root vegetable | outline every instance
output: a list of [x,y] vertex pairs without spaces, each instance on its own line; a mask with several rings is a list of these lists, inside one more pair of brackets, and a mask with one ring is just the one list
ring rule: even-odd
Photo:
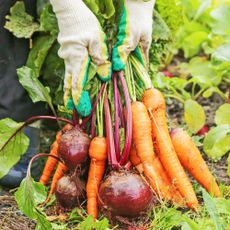
[[90,144],[90,139],[87,134],[80,129],[79,127],[75,126],[70,130],[63,134],[61,138],[59,147],[58,152],[59,156],[70,170],[75,170],[76,166],[82,163],[87,159],[89,146]]
[[76,207],[80,205],[80,202],[84,196],[83,190],[83,186],[81,181],[80,180],[77,176],[63,176],[57,183],[57,185],[55,191],[55,195],[57,199],[57,200],[62,207],[66,209],[70,209]]
[[[174,202],[177,206],[178,204],[184,206],[184,201],[182,196],[181,195],[172,183],[170,183],[170,178],[169,180],[168,176],[164,170],[159,160],[156,155],[154,162],[155,168],[158,168],[159,174],[160,172],[159,177],[161,177],[164,181],[167,186],[168,192],[170,195],[173,202]],[[130,159],[132,163],[138,171],[139,173],[143,173],[148,182],[153,188],[155,185],[154,179],[151,174],[151,168],[146,168],[150,170],[146,174],[146,170],[144,174],[144,168],[142,163],[136,152],[135,146],[133,145],[131,149],[130,155]],[[157,190],[156,193],[158,194]]]
[[[54,158],[49,156],[47,160],[41,176],[39,182],[43,184],[44,185],[46,185],[50,177],[53,172],[54,169],[58,162],[58,159]],[[56,139],[52,145],[50,153],[50,155],[57,156],[58,156],[58,149],[61,137],[61,132],[59,131],[56,135]]]
[[125,171],[119,170],[121,171],[112,171],[101,185],[99,191],[99,205],[104,212],[109,212],[113,215],[117,216],[132,217],[137,217],[140,213],[145,211],[151,204],[152,198],[153,198],[151,190],[148,186],[137,173],[129,171]]
[[56,170],[53,177],[50,188],[48,199],[48,201],[50,197],[54,192],[57,185],[57,181],[58,182],[60,178],[62,178],[67,171],[68,169],[66,165],[65,165],[61,162],[59,162]]
[[137,154],[140,159],[143,166],[144,171],[144,175],[150,180],[151,186],[154,190],[160,197],[160,198],[164,198],[168,201],[172,199],[172,195],[169,191],[170,183],[167,183],[163,167],[162,167],[161,163],[154,152],[152,139],[151,132],[151,122],[147,110],[145,106],[142,102],[132,102],[133,128],[133,139],[137,153]]
[[170,137],[166,120],[166,107],[164,98],[160,91],[156,89],[152,88],[145,91],[142,100],[148,110],[152,125],[153,138],[157,145],[159,149],[159,157],[172,182],[173,182],[184,198],[185,198],[187,205],[195,210],[197,210],[198,205],[198,201],[196,197],[195,193],[189,180],[179,160],[175,151]]
[[[58,159],[57,159],[53,157],[49,156],[47,160],[41,176],[39,182],[43,184],[44,185],[46,185],[49,179],[53,172],[53,171],[58,163]],[[50,153],[50,155],[57,156],[58,156],[58,151],[60,140],[61,140],[62,132],[65,132],[68,130],[70,130],[72,126],[69,124],[68,124],[63,127],[62,131],[57,132],[55,141],[54,142],[52,145]]]
[[104,173],[107,156],[107,152],[106,139],[103,137],[95,137],[91,142],[90,144],[89,153],[91,160],[86,189],[87,197],[87,213],[97,219],[98,215],[98,209],[97,205],[98,201],[98,191],[99,185],[103,177]]
[[204,136],[209,130],[209,126],[208,125],[204,125],[197,133],[197,135],[202,136]]
[[187,169],[191,174],[208,192],[213,193],[217,197],[221,196],[220,190],[216,182],[214,177],[209,170],[207,165],[202,156],[199,150],[193,142],[191,138],[183,129],[177,128],[178,129],[174,129],[171,133],[171,137],[173,145],[181,163],[185,169]]

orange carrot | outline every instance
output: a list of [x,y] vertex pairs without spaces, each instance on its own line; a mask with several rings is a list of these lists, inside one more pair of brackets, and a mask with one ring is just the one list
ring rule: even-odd
[[[155,156],[154,159],[154,164],[158,171],[159,171],[159,175],[158,176],[162,178],[168,187],[170,195],[171,193],[172,201],[176,204],[184,205],[183,197],[181,195],[174,186],[174,185],[171,184],[170,180],[165,172],[161,163],[157,156]],[[144,173],[143,165],[142,165],[141,161],[136,152],[135,146],[133,144],[130,153],[130,160],[135,167],[141,174]],[[152,182],[153,184],[151,176],[149,177],[146,176],[151,186]]]
[[56,170],[53,177],[51,184],[49,193],[48,198],[49,200],[49,197],[53,194],[57,184],[58,180],[64,176],[65,172],[67,172],[68,169],[66,165],[61,162],[59,162]]
[[209,170],[207,165],[203,158],[199,150],[193,142],[191,138],[183,129],[177,128],[172,131],[170,135],[171,135],[171,139],[176,152],[179,159],[184,168],[188,170],[191,174],[208,192],[213,193],[214,193],[215,196],[220,197],[221,195],[220,190],[216,182],[214,177]]
[[[47,160],[41,176],[39,182],[43,184],[44,185],[46,185],[52,173],[58,162],[58,159],[57,159],[53,157],[49,156]],[[50,153],[50,155],[56,156],[57,158],[58,154],[58,150],[59,144],[61,137],[61,131],[59,131],[56,135],[56,139],[52,145]]]
[[137,153],[137,154],[140,159],[143,166],[145,176],[150,182],[151,186],[156,193],[161,197],[159,198],[164,198],[171,201],[172,197],[169,190],[169,186],[162,177],[163,168],[160,162],[156,156],[153,149],[153,144],[151,134],[151,122],[146,108],[142,102],[132,102],[133,130],[133,139]]
[[130,157],[129,155],[131,163],[133,164],[140,174],[143,174],[144,172],[143,166],[140,159],[137,155],[136,150],[134,144],[132,144],[130,152]]
[[198,201],[196,197],[195,193],[189,180],[178,158],[171,141],[166,120],[166,107],[164,98],[160,91],[156,89],[152,88],[145,91],[142,100],[148,110],[150,118],[151,117],[153,138],[157,145],[159,149],[159,157],[163,165],[173,184],[175,184],[177,188],[181,194],[185,199],[187,205],[195,210],[197,210],[198,205]]
[[107,149],[106,138],[104,137],[99,137],[100,136],[93,138],[93,139],[90,144],[89,151],[89,153],[91,160],[88,176],[88,179],[86,187],[87,199],[87,213],[97,219],[98,215],[98,209],[97,205],[98,201],[98,191],[99,185],[102,179],[104,174],[105,166],[107,155]]
[[[41,183],[44,185],[46,185],[52,173],[58,162],[58,159],[57,159],[53,157],[48,157],[48,158],[45,165],[44,169],[39,181]],[[65,132],[68,130],[69,130],[73,127],[72,126],[68,124],[63,127],[62,131],[57,132],[55,141],[54,142],[52,145],[50,153],[50,155],[56,156],[57,158],[58,154],[58,149],[60,141],[62,134],[62,132]]]

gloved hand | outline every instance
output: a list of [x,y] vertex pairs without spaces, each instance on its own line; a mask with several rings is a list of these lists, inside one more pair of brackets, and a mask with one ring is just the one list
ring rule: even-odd
[[83,89],[87,80],[88,70],[90,62],[91,61],[98,66],[97,72],[100,78],[104,81],[109,80],[111,76],[111,64],[108,60],[108,52],[106,44],[106,37],[95,15],[87,7],[82,0],[50,0],[58,21],[59,31],[58,40],[61,46],[58,53],[60,57],[64,59],[65,63],[64,95],[64,104],[69,109],[73,109],[75,106],[79,114],[86,116],[90,114],[91,108],[89,93]]
[[124,3],[119,24],[119,30],[117,36],[118,40],[115,46],[114,45],[112,56],[113,68],[115,71],[124,70],[127,59],[131,51],[134,51],[136,55],[143,65],[146,67],[148,66],[148,54],[152,39],[152,23],[153,23],[152,19],[153,11],[155,0],[144,1],[142,0],[124,0]]

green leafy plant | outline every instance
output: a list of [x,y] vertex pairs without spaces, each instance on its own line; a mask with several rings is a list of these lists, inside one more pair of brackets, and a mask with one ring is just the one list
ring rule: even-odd
[[27,136],[22,131],[18,132],[9,142],[9,137],[25,123],[22,122],[18,123],[9,118],[5,118],[5,119],[0,120],[0,137],[1,135],[0,142],[0,166],[1,164],[0,173],[0,178],[1,178],[6,175],[9,171],[19,160],[21,156],[27,149],[29,144],[29,140]]
[[25,6],[23,2],[19,1],[15,3],[15,5],[10,9],[11,16],[6,16],[7,21],[5,25],[5,28],[12,32],[16,37],[21,38],[31,38],[34,32],[39,31],[39,24],[33,21],[33,17],[29,15],[25,12]]
[[[228,104],[224,104],[220,106],[216,112],[215,118],[215,122],[217,126],[213,128],[209,131],[205,137],[203,147],[206,154],[211,158],[216,161],[221,159],[221,157],[228,153],[230,150],[230,122],[229,118],[230,110],[230,105]],[[229,161],[229,157],[228,159],[228,176],[229,174],[230,166]]]
[[151,218],[153,219],[151,226],[155,229],[163,230],[161,229],[167,230],[177,228],[184,230],[190,229],[195,230],[208,230],[206,229],[214,230],[218,229],[221,230],[226,229],[229,225],[230,221],[229,214],[229,200],[222,198],[214,198],[209,195],[204,189],[201,189],[202,193],[202,197],[205,203],[200,207],[198,214],[190,211],[179,212],[175,207],[160,207],[153,210]]

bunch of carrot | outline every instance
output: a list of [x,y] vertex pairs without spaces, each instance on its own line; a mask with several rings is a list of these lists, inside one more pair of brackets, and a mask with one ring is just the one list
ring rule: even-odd
[[[216,196],[220,196],[220,191],[215,179],[210,172],[198,149],[192,141],[188,134],[181,129],[177,129],[172,132],[170,137],[166,116],[166,106],[164,97],[160,91],[152,87],[151,82],[145,69],[134,56],[131,59],[132,66],[129,64],[134,71],[136,76],[143,81],[145,88],[142,97],[142,101],[133,101],[132,104],[133,128],[133,138],[134,146],[131,155],[131,160],[143,173],[153,189],[158,195],[161,198],[181,203],[183,197],[183,203],[185,203],[192,209],[197,210],[198,206],[198,201],[191,184],[184,170],[184,168],[189,171],[196,180],[210,192]],[[125,79],[133,79],[130,76]],[[128,74],[132,71],[126,71]]]

